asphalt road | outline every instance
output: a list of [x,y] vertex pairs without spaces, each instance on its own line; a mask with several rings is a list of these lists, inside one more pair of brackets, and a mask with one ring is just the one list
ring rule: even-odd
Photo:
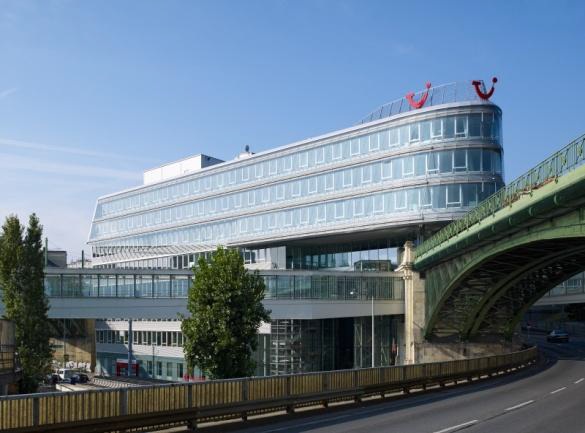
[[392,433],[448,433],[463,430],[467,433],[478,432],[537,433],[585,433],[585,340],[573,341],[568,344],[547,344],[542,337],[531,337],[544,349],[547,359],[546,365],[538,369],[530,369],[516,374],[434,392],[423,393],[402,399],[319,410],[291,416],[284,416],[279,420],[252,420],[244,424],[207,428],[201,431],[218,432],[236,431],[240,433]]

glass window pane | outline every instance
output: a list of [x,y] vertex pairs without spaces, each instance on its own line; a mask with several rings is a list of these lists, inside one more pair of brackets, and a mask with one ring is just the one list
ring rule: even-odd
[[483,150],[482,152],[483,166],[483,171],[486,171],[491,172],[492,170],[492,162],[491,158],[492,152],[491,152],[487,150]]
[[468,127],[468,131],[469,137],[480,137],[481,135],[481,115],[482,114],[479,113],[475,114],[470,114],[469,116]]
[[421,122],[421,127],[420,132],[421,136],[420,137],[421,141],[426,141],[430,140],[431,136],[431,122],[429,121],[424,121],[426,122]]
[[454,150],[454,167],[455,171],[466,171],[467,167],[466,156],[466,151],[464,150]]
[[452,164],[452,151],[443,151],[439,153],[440,163],[440,172],[443,173],[449,173],[453,171]]
[[466,152],[468,152],[468,167],[469,171],[481,171],[481,150],[477,149],[470,149]]
[[453,138],[454,136],[454,127],[455,129],[454,121],[454,117],[447,117],[443,119],[443,138]]

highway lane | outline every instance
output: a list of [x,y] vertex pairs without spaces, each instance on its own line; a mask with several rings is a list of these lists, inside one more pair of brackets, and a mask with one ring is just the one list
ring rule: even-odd
[[547,344],[542,337],[533,337],[544,349],[549,363],[542,369],[531,369],[517,374],[435,392],[424,393],[403,399],[368,403],[340,408],[309,412],[279,419],[250,421],[246,424],[227,425],[201,429],[207,432],[219,432],[236,431],[240,433],[361,433],[365,432],[434,433],[449,433],[462,430],[469,432],[499,432],[580,433],[585,432],[585,340],[575,341],[568,344]]

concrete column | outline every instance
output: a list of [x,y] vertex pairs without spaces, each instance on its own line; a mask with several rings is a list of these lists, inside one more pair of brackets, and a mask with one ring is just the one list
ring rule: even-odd
[[425,323],[425,286],[418,273],[413,270],[414,254],[414,244],[408,240],[405,244],[401,265],[396,270],[403,272],[405,285],[404,289],[405,307],[404,334],[405,347],[404,360],[404,364],[412,364],[420,362],[419,349],[423,342],[423,335]]

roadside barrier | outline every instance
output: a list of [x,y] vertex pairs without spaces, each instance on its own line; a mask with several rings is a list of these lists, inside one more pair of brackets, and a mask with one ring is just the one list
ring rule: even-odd
[[9,433],[26,432],[108,432],[188,424],[194,427],[197,422],[234,418],[246,419],[248,415],[277,410],[294,411],[295,407],[352,399],[357,400],[367,396],[401,390],[407,392],[411,388],[422,387],[506,372],[533,364],[537,358],[537,349],[533,347],[522,351],[493,356],[433,363],[299,374],[211,381],[196,383],[183,383],[75,392],[32,394],[0,397],[0,431]]

